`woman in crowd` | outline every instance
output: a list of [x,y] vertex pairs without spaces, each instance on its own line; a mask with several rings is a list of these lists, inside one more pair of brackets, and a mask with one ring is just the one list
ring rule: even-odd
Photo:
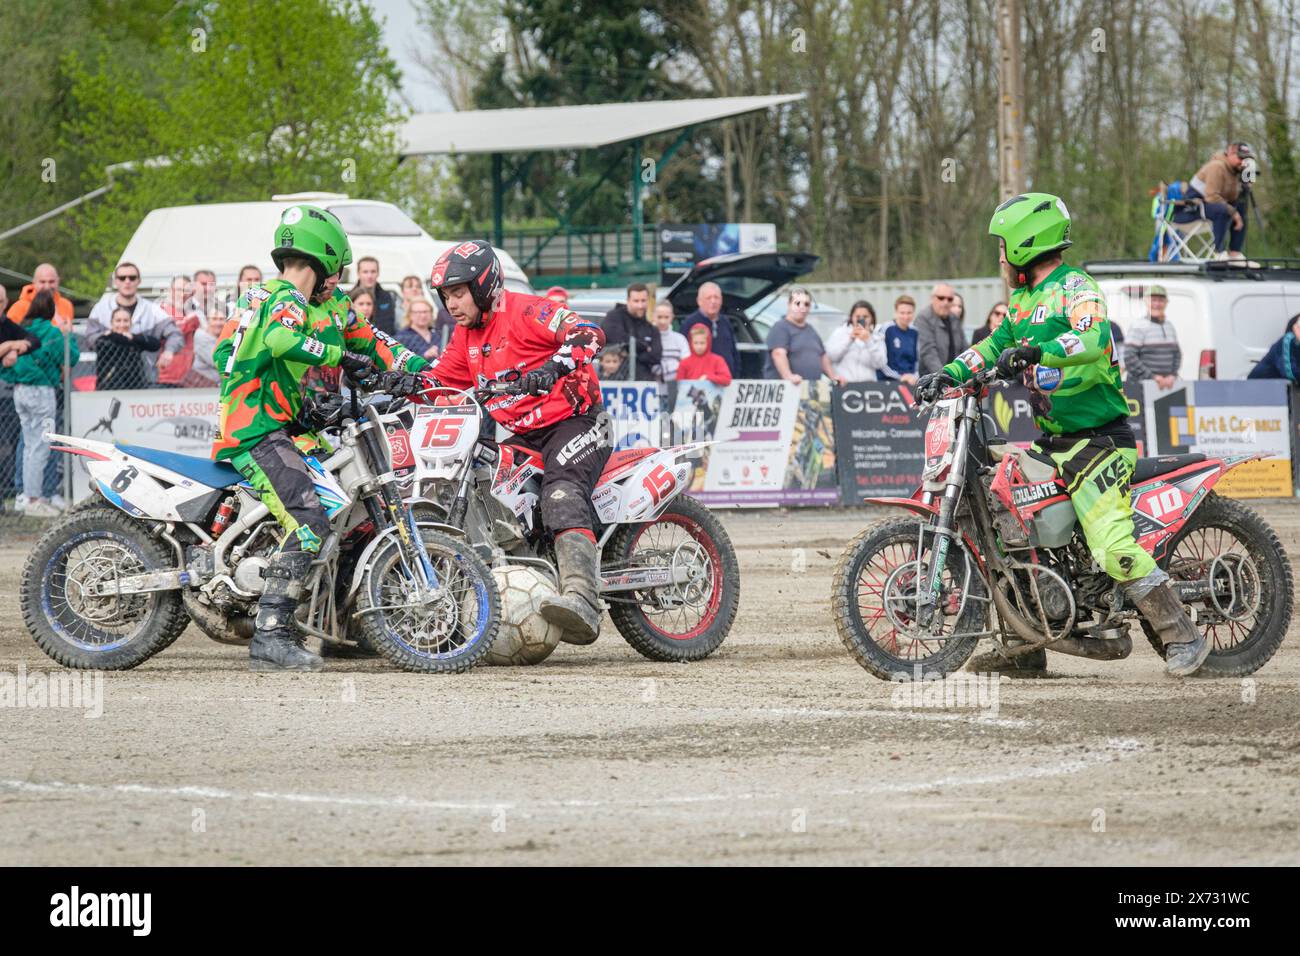
[[410,325],[410,310],[415,301],[428,301],[424,295],[420,277],[415,275],[408,275],[401,281],[400,288],[402,300],[399,312],[397,327],[402,330]]
[[350,297],[353,308],[357,315],[369,322],[370,319],[375,309],[375,302],[374,297],[370,292],[362,290],[354,290]]
[[826,352],[837,375],[848,382],[876,381],[881,377],[878,373],[888,362],[883,330],[877,328],[876,314],[873,306],[865,300],[859,300],[852,305],[848,318],[844,324],[833,331],[826,344]]
[[[169,292],[159,303],[183,337],[183,344],[165,367],[160,367],[158,371],[158,384],[163,387],[182,387],[188,375],[194,359],[194,336],[201,323],[200,314],[187,310],[186,306],[193,293],[193,286],[187,276],[177,276],[172,281]],[[107,386],[97,385],[101,389]]]
[[69,361],[74,367],[80,355],[75,336],[67,337],[69,321],[60,318],[56,324],[55,300],[50,290],[41,290],[33,298],[23,322],[24,328],[41,341],[38,348],[20,355],[12,353],[0,361],[0,376],[14,385],[13,400],[20,423],[23,440],[22,465],[23,489],[37,491],[26,499],[26,514],[36,517],[55,517],[59,511],[41,495],[46,464],[51,454],[49,444],[43,434],[55,427],[58,389],[62,381],[66,347]]
[[1294,383],[1300,383],[1300,313],[1288,319],[1281,338],[1274,343],[1265,355],[1249,373],[1248,379],[1284,379]]
[[971,341],[972,345],[989,336],[1005,319],[1008,314],[1008,305],[1004,302],[998,302],[991,309],[984,324],[977,328],[972,335]]
[[109,331],[100,337],[96,346],[96,390],[103,391],[114,389],[137,389],[147,387],[148,381],[143,352],[157,352],[162,343],[159,337],[142,333],[132,334],[132,313],[125,308],[117,308],[111,314]]
[[207,316],[204,327],[197,330],[194,336],[194,362],[187,383],[187,387],[212,387],[220,384],[218,371],[214,364],[214,352],[226,320],[225,311],[219,308],[213,308]]
[[422,297],[410,303],[408,315],[409,325],[405,328],[399,329],[395,337],[397,341],[417,355],[431,361],[439,355],[439,343],[433,327],[434,319],[433,305]]

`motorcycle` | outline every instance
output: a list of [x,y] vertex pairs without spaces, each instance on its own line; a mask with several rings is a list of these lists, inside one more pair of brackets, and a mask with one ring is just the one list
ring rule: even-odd
[[[917,680],[943,676],[964,666],[982,637],[991,637],[1011,665],[1039,648],[1099,660],[1120,660],[1132,652],[1131,625],[1136,617],[1154,650],[1165,657],[1159,638],[1089,552],[1064,483],[1049,460],[989,436],[979,402],[998,373],[991,367],[918,407],[929,413],[922,484],[910,498],[870,498],[868,502],[904,508],[918,517],[889,519],[863,531],[847,546],[834,575],[832,604],[839,637],[861,666],[883,680]],[[1292,570],[1275,532],[1252,509],[1212,491],[1228,470],[1264,455],[1207,458],[1203,453],[1139,459],[1130,486],[1137,541],[1170,576],[1171,585],[1196,626],[1210,636],[1214,647],[1198,674],[1242,677],[1259,669],[1274,655],[1290,624],[1293,596]],[[998,626],[989,627],[994,609]]]
[[[682,493],[689,487],[693,456],[713,442],[697,442],[672,447],[629,449],[612,453],[592,493],[602,565],[599,591],[621,636],[642,655],[656,661],[695,661],[711,655],[725,639],[737,613],[740,577],[734,549],[721,523],[701,503]],[[516,383],[495,381],[479,389],[428,389],[425,402],[393,404],[380,418],[390,443],[394,470],[415,513],[439,531],[468,543],[488,565],[526,564],[558,582],[551,537],[542,526],[540,502],[543,461],[541,455],[520,445],[494,441],[495,425],[479,403],[491,396],[519,394]]]
[[[230,464],[155,449],[49,434],[54,449],[82,458],[95,496],[78,504],[44,533],[27,559],[21,582],[21,607],[29,632],[45,653],[66,667],[111,670],[133,668],[172,644],[192,620],[210,639],[244,645],[252,638],[264,571],[285,533],[255,490]],[[316,491],[330,519],[330,530],[305,579],[296,625],[302,633],[339,646],[369,645],[403,670],[434,673],[461,672],[477,664],[490,650],[499,620],[499,595],[491,572],[465,543],[420,523],[402,497],[377,417],[383,405],[354,386],[348,402],[306,403],[301,421],[337,436],[338,446],[323,461],[306,457]]]

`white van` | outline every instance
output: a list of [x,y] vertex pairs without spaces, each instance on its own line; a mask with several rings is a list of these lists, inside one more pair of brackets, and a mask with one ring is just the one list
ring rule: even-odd
[[1252,266],[1238,266],[1219,261],[1191,263],[1087,262],[1082,267],[1097,280],[1107,300],[1109,318],[1126,330],[1147,316],[1146,300],[1153,285],[1163,286],[1168,295],[1167,320],[1175,327],[1182,352],[1181,378],[1243,379],[1285,331],[1290,320],[1300,314],[1300,260],[1251,260]]
[[[152,298],[163,294],[176,275],[192,275],[196,269],[211,269],[216,275],[219,292],[233,290],[241,267],[256,264],[267,278],[277,274],[270,256],[274,232],[284,209],[298,203],[311,203],[332,211],[347,229],[353,252],[353,265],[346,270],[341,284],[345,289],[355,282],[357,260],[370,255],[381,263],[380,284],[396,293],[404,276],[417,275],[425,286],[437,257],[453,242],[435,239],[392,203],[358,199],[335,193],[304,193],[273,196],[269,202],[217,203],[154,209],[144,218],[119,259],[137,264],[142,274],[141,293]],[[533,293],[528,277],[511,256],[498,248],[507,290]]]

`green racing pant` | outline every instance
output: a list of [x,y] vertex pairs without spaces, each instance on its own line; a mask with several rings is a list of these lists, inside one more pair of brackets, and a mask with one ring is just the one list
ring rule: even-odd
[[1102,433],[1064,436],[1043,436],[1034,445],[1034,449],[1054,462],[1067,490],[1094,560],[1113,579],[1122,583],[1135,581],[1157,571],[1154,559],[1137,543],[1131,507],[1130,484],[1138,456],[1129,431],[1127,441],[1123,434]]
[[295,441],[284,431],[277,431],[267,436],[250,448],[235,455],[230,462],[259,493],[262,501],[286,532],[279,545],[282,552],[299,551],[318,553],[330,529],[328,516],[316,492],[312,473]]

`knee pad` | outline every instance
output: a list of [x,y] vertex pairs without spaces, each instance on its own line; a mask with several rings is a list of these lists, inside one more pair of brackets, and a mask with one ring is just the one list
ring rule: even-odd
[[568,528],[592,528],[592,511],[589,492],[571,480],[561,479],[545,485],[542,492],[541,507],[543,523],[551,531]]

